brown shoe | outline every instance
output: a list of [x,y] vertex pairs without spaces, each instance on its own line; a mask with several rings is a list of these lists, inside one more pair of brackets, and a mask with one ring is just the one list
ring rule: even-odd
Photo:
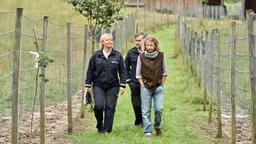
[[161,129],[159,128],[154,129],[156,130],[156,134],[157,136],[161,136],[162,134]]

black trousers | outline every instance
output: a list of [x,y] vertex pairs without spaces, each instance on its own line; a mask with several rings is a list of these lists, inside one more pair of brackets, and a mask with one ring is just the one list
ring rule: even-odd
[[[119,89],[119,87],[114,87],[106,89],[96,86],[93,87],[94,98],[94,102],[95,104],[94,109],[94,113],[97,121],[97,125],[96,128],[101,132],[111,132],[112,130],[113,123],[115,111],[115,109],[117,101]],[[104,113],[104,117],[103,115]]]
[[131,92],[131,100],[133,107],[133,108],[135,115],[135,120],[134,124],[137,125],[143,124],[142,123],[142,117],[141,104],[140,89],[140,85],[139,83],[131,82],[130,81],[129,85]]

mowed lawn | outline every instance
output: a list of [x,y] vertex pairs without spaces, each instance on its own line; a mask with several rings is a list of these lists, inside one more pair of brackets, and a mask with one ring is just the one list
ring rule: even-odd
[[[204,144],[215,143],[216,141],[214,137],[216,134],[216,129],[209,128],[207,122],[207,112],[202,111],[202,105],[194,103],[194,101],[203,97],[202,94],[201,89],[195,84],[194,79],[188,71],[180,58],[174,58],[173,55],[175,47],[177,44],[177,39],[175,35],[175,25],[172,25],[168,28],[160,29],[155,33],[149,33],[160,40],[160,48],[164,53],[167,61],[168,77],[164,88],[165,92],[164,99],[164,104],[163,123],[162,127],[163,131],[163,136],[157,137],[154,132],[152,137],[144,137],[143,128],[134,126],[134,115],[131,104],[129,87],[127,87],[125,95],[119,96],[116,111],[113,129],[113,133],[106,135],[97,133],[93,113],[89,117],[94,120],[90,120],[88,129],[82,132],[75,132],[71,136],[73,143],[84,144],[155,144],[159,143],[164,144]],[[82,121],[81,123],[75,125],[83,125]]]

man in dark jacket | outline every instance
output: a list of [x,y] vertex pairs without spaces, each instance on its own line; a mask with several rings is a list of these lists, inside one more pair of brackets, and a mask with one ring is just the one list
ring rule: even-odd
[[135,126],[142,125],[142,117],[141,106],[140,89],[140,85],[138,81],[135,76],[136,74],[136,70],[137,60],[140,53],[143,52],[142,48],[143,40],[146,36],[147,35],[143,32],[138,32],[140,33],[136,33],[134,37],[135,39],[135,47],[134,47],[129,50],[127,56],[126,54],[125,62],[127,73],[126,81],[129,85],[131,92],[131,99],[135,116],[135,120],[134,124],[137,125]]

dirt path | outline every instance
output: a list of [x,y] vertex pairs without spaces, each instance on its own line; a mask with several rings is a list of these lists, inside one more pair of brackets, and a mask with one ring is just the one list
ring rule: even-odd
[[[240,113],[236,115],[236,122],[237,134],[236,138],[237,140],[237,144],[251,144],[251,130],[250,123],[248,120],[248,112],[240,108],[237,108],[236,111]],[[231,140],[231,112],[229,107],[227,106],[223,106],[222,109],[222,119],[223,131]]]
[[[46,123],[45,124],[45,132],[46,144],[63,144],[72,143],[63,137],[67,136],[67,124],[68,126],[67,117],[67,102],[65,101],[49,107],[45,108]],[[23,124],[19,126],[19,143],[22,144],[38,144],[40,141],[40,130],[39,126],[40,122],[40,114],[38,109],[36,109],[34,115],[34,121],[32,133],[30,133],[30,130],[31,116],[29,112],[22,112],[22,117],[20,121],[19,122]],[[88,124],[91,120],[92,113],[88,112],[88,110],[86,110],[85,115],[86,119],[80,119],[80,110],[81,102],[80,104],[81,97],[79,96],[81,92],[81,91],[72,97],[73,126],[74,124],[73,130],[74,132],[79,131],[86,131],[87,128],[90,128],[89,124]],[[10,134],[9,136],[7,132],[6,134],[1,134],[0,139],[0,144],[5,144],[10,143]],[[10,123],[11,118],[10,120],[7,116],[4,121],[3,119],[1,125],[6,125],[4,124]],[[77,125],[77,123],[83,123],[83,125]],[[11,130],[10,126],[8,129]]]

